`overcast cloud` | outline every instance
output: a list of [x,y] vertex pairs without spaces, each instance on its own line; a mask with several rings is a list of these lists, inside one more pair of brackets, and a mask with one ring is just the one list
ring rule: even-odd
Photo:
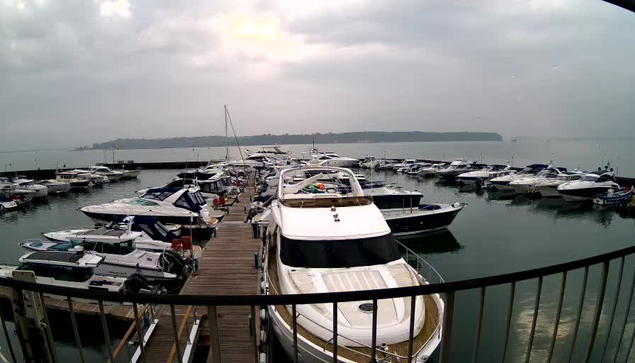
[[635,14],[601,1],[577,0],[381,1],[377,0],[263,1],[51,0],[0,0],[0,117],[2,150],[85,145],[120,137],[165,137],[222,134],[222,104],[228,103],[238,134],[335,132],[376,130],[393,131],[494,131],[510,136],[625,136],[635,132],[633,97],[635,53]]

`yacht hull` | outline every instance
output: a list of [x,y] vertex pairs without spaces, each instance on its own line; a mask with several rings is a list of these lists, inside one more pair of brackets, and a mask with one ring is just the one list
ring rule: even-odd
[[508,184],[512,181],[491,181],[489,182],[491,187],[497,190],[504,191],[513,191],[514,189]]
[[570,189],[558,189],[559,194],[568,202],[588,202],[593,200],[593,198],[599,195],[602,195],[612,188],[608,187],[594,187],[590,188]]
[[537,192],[543,197],[553,198],[554,197],[561,197],[561,195],[558,191],[557,189],[558,185],[555,185],[551,186],[538,186],[537,188]]
[[71,185],[69,184],[56,184],[54,185],[47,185],[48,193],[51,194],[61,194],[69,192],[71,189]]
[[423,210],[419,209],[413,212],[407,210],[386,210],[382,211],[387,222],[394,236],[402,236],[429,233],[441,230],[447,229],[455,219],[459,212],[463,209],[463,205],[454,206],[446,205],[437,210]]

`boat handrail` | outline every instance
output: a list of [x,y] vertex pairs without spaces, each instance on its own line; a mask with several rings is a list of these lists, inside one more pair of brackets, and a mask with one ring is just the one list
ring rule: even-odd
[[[416,270],[419,274],[423,276],[421,268],[427,266],[427,276],[423,279],[429,283],[444,283],[445,281],[438,271],[432,266],[419,254],[415,252],[401,242],[395,240],[400,248],[404,248],[406,256],[405,255],[404,259],[408,264]],[[411,255],[416,261],[416,265],[411,264]],[[436,277],[437,281],[436,282],[431,278]]]

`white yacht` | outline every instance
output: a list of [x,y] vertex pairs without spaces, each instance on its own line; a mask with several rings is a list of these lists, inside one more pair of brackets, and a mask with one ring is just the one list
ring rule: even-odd
[[502,191],[513,191],[513,188],[508,185],[515,180],[534,176],[544,169],[548,167],[548,165],[542,164],[532,164],[527,166],[523,169],[517,173],[505,175],[493,178],[488,181],[489,186],[494,189]]
[[536,192],[539,193],[543,197],[561,197],[560,192],[559,194],[557,188],[561,185],[568,182],[581,179],[585,173],[579,172],[572,171],[574,172],[559,175],[555,178],[546,179],[536,182],[535,187]]
[[36,191],[24,188],[19,188],[11,179],[4,177],[0,177],[0,195],[6,198],[14,200],[19,200],[23,202],[29,202],[34,198]]
[[70,185],[70,190],[88,190],[94,185],[92,181],[91,174],[85,171],[65,171],[63,172],[58,172],[56,175],[56,180],[60,182],[69,183]]
[[[67,287],[90,290],[102,290],[112,292],[156,292],[152,285],[143,277],[136,275],[126,278],[100,275],[96,272],[105,258],[99,254],[81,251],[71,252],[37,251],[26,254],[19,259],[20,263],[18,266],[12,265],[0,265],[0,278],[12,279],[22,271],[32,271],[35,275],[35,282],[40,284]],[[80,299],[73,299],[80,302]]]
[[392,166],[392,170],[396,172],[397,171],[400,169],[409,167],[417,163],[417,160],[415,159],[406,159],[402,162],[393,164]]
[[71,187],[70,183],[66,181],[60,181],[53,179],[48,179],[46,180],[41,180],[37,183],[44,186],[47,188],[48,194],[62,194],[70,192]]
[[120,180],[125,177],[124,176],[124,172],[116,171],[111,169],[111,168],[101,165],[93,165],[95,166],[90,166],[88,170],[92,173],[90,174],[95,174],[107,177],[110,182],[115,182]]
[[457,180],[460,183],[467,185],[477,185],[477,184],[482,186],[490,179],[516,173],[509,165],[501,165],[495,164],[493,165],[489,165],[481,169],[465,173],[458,175]]
[[180,189],[168,188],[159,188],[149,189],[144,195],[134,198],[121,199],[108,203],[83,207],[81,211],[97,223],[120,221],[129,216],[155,217],[163,224],[178,224],[188,228],[204,230],[215,228],[217,222],[224,216],[223,212],[214,210],[207,205],[198,187]]
[[[364,193],[350,170],[309,166],[284,170],[280,176],[277,199],[271,202],[264,278],[267,294],[303,294],[382,289],[423,285],[429,283],[402,259],[396,242],[380,211]],[[377,319],[377,347],[371,347],[372,316],[373,306],[367,301],[338,303],[337,326],[339,353],[335,360],[331,348],[333,320],[331,304],[297,305],[297,323],[300,328],[297,337],[297,349],[302,362],[368,362],[373,348],[381,359],[404,362],[408,360],[408,339],[411,316],[414,320],[413,362],[425,362],[439,345],[442,334],[441,321],[445,304],[437,293],[424,297],[416,297],[414,312],[410,311],[410,297],[378,300]],[[283,348],[289,356],[293,356],[294,344],[292,329],[291,306],[268,306],[269,320]],[[336,173],[347,173],[351,187],[344,194]],[[296,176],[307,172],[315,175],[298,182]]]
[[110,182],[110,179],[105,175],[96,173],[91,171],[87,169],[75,169],[71,171],[78,173],[87,175],[90,179],[92,183],[93,186],[95,186],[99,187]]
[[126,238],[106,238],[102,235],[92,239],[87,238],[71,239],[71,242],[52,242],[36,240],[27,240],[20,243],[21,247],[33,251],[78,251],[82,250],[93,251],[104,258],[94,272],[99,275],[122,277],[128,277],[138,273],[154,283],[167,284],[177,283],[187,276],[190,266],[176,253],[168,249],[161,252],[154,252],[137,249],[135,239],[130,236]]
[[33,191],[32,197],[33,199],[40,198],[46,198],[48,195],[48,189],[46,186],[36,183],[31,179],[14,179],[13,182],[16,188],[17,189]]
[[487,166],[482,164],[477,164],[473,162],[462,159],[456,159],[444,169],[440,170],[437,174],[442,178],[446,180],[453,181],[461,174],[471,171],[479,170],[483,169]]
[[318,160],[320,160],[320,164],[325,166],[329,166],[342,167],[349,168],[358,165],[359,160],[353,158],[340,156],[333,152],[321,152],[318,156]]
[[603,195],[610,190],[616,191],[620,189],[620,186],[614,179],[613,173],[599,171],[584,175],[581,179],[564,183],[557,187],[558,193],[568,202],[577,202],[592,201],[595,196]]
[[423,177],[428,177],[438,175],[438,174],[441,170],[445,169],[447,165],[444,163],[436,163],[427,167],[420,169],[417,175]]
[[550,166],[535,175],[517,179],[512,181],[508,185],[518,194],[526,194],[537,193],[537,189],[536,186],[537,184],[546,180],[556,179],[560,176],[567,175],[567,169],[563,167],[552,167]]
[[[17,210],[22,209],[24,209],[25,205],[25,202],[21,200],[14,198],[7,197],[0,195],[0,214]],[[0,192],[1,194],[1,189]]]
[[138,178],[142,170],[142,168],[140,167],[135,168],[137,169],[126,170],[124,165],[124,169],[122,169],[123,176],[122,179],[133,179]]

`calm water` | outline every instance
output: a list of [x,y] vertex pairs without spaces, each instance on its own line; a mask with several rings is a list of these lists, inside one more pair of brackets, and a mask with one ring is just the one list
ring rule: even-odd
[[[622,248],[632,244],[635,228],[635,220],[623,218],[609,210],[596,209],[591,206],[569,205],[555,199],[532,199],[523,197],[503,198],[499,195],[462,190],[454,186],[441,184],[435,180],[419,180],[408,176],[374,171],[372,178],[397,183],[408,189],[415,189],[424,193],[426,202],[464,202],[469,204],[457,218],[448,232],[405,241],[410,247],[424,256],[448,281],[485,276],[538,267],[585,257]],[[41,232],[72,226],[90,225],[91,221],[76,209],[89,204],[101,203],[124,197],[133,196],[135,190],[164,183],[175,175],[175,171],[159,171],[143,171],[138,180],[113,184],[89,193],[74,193],[67,196],[51,197],[48,203],[30,206],[26,212],[15,212],[0,217],[0,233],[3,237],[2,262],[15,262],[23,252],[16,244],[23,239],[39,237]],[[481,362],[500,361],[509,293],[509,285],[488,289],[481,349],[479,356]],[[454,334],[454,361],[463,362],[471,359],[471,350],[474,343],[478,301],[478,291],[457,293]],[[536,287],[536,281],[518,283],[508,361],[522,361],[527,345],[526,337],[530,328]],[[544,360],[551,335],[560,280],[547,277],[542,288],[541,307],[531,362]],[[571,334],[579,296],[581,272],[570,274],[567,284],[565,304],[559,334],[564,342]],[[599,269],[595,268],[591,270],[583,319],[574,361],[579,361],[585,352],[599,278]],[[104,361],[101,336],[94,328],[98,324],[88,319],[82,324],[95,334],[82,335],[91,361]],[[635,266],[634,261],[627,259],[619,307],[612,340],[623,323],[624,303]],[[60,352],[69,360],[78,360],[72,334],[65,328],[56,333]],[[615,294],[615,282],[609,285],[598,342],[602,348],[606,337],[605,330]],[[560,361],[568,352],[569,346],[563,343],[555,348],[556,361]],[[635,323],[630,322],[626,334],[628,339]],[[618,267],[616,263],[611,268],[611,275],[616,276]],[[9,355],[4,343],[0,336],[2,352]],[[68,315],[57,314],[62,324]],[[615,350],[616,344],[611,342],[609,353]],[[124,334],[113,331],[113,338]],[[621,360],[626,350],[622,347]]]
[[[408,157],[449,160],[455,158],[465,158],[493,163],[511,162],[516,166],[522,166],[536,162],[546,163],[550,161],[572,169],[578,167],[587,170],[595,169],[610,159],[621,175],[628,176],[635,175],[635,157],[632,140],[597,141],[589,140],[521,140],[517,142],[438,142],[416,143],[376,143],[316,145],[322,150],[334,151],[347,156],[360,158],[369,155],[381,157],[403,158]],[[57,166],[82,167],[101,162],[112,162],[113,156],[112,151],[105,152],[101,150],[82,151],[51,150],[26,152],[0,153],[0,170],[20,170],[53,168]],[[219,147],[203,148],[152,149],[144,150],[119,150],[115,152],[115,160],[134,160],[138,162],[201,160],[224,158],[226,149]],[[308,151],[310,145],[283,145],[298,158]],[[239,157],[238,148],[233,148],[229,151],[232,157]],[[259,146],[250,146],[242,149],[257,150]]]

